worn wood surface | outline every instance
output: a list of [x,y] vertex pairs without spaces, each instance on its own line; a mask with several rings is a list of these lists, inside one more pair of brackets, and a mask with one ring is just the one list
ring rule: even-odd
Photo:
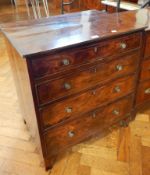
[[[101,13],[98,11],[92,10],[94,11],[86,11],[78,13],[75,13],[58,16],[46,18],[38,20],[33,20],[24,22],[20,22],[7,24],[1,24],[2,31],[4,32],[7,37],[22,56],[27,56],[40,53],[51,52],[55,50],[62,49],[69,47],[83,44],[94,41],[99,41],[105,38],[111,37],[122,34],[133,32],[138,30],[143,29],[147,26],[147,21],[143,20],[139,22],[138,17],[138,12],[134,11],[130,12],[123,12],[119,14],[114,13],[114,14]],[[142,9],[141,12],[145,17],[148,12],[148,9]]]

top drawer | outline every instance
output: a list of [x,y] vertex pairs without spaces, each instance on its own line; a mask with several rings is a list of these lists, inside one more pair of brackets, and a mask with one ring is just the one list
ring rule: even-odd
[[34,77],[39,78],[43,77],[56,73],[68,70],[72,68],[78,67],[86,63],[94,62],[96,60],[100,60],[104,58],[109,57],[115,56],[119,54],[127,52],[127,51],[135,49],[140,47],[141,39],[141,33],[136,33],[125,36],[102,42],[91,45],[86,46],[88,47],[83,47],[66,50],[55,54],[51,54],[43,56],[36,56],[36,58],[32,58],[31,61],[31,65]]

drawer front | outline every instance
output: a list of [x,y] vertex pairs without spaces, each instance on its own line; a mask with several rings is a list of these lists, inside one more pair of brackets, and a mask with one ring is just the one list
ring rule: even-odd
[[146,32],[146,40],[145,53],[144,57],[146,58],[150,57],[150,32]]
[[47,76],[54,73],[58,73],[59,72],[68,70],[74,67],[75,66],[77,67],[86,62],[91,62],[95,60],[95,48],[93,47],[89,48],[84,48],[72,50],[65,51],[58,54],[51,55],[45,56],[41,58],[36,58],[32,60],[31,61],[32,68],[34,77],[38,78]]
[[133,52],[132,54],[125,56],[120,59],[118,59],[111,61],[107,63],[100,64],[92,67],[87,70],[80,71],[80,72],[72,74],[64,78],[59,79],[44,83],[37,86],[37,91],[39,103],[41,105],[47,103],[51,101],[71,94],[76,93],[91,87],[92,86],[94,86],[102,81],[106,81],[126,74],[133,73],[136,69],[138,65],[139,59],[139,52]]
[[86,92],[71,98],[71,97],[65,100],[55,103],[44,108],[40,110],[42,120],[44,129],[45,128],[51,126],[69,118],[72,118],[94,109],[102,105],[115,100],[116,99],[126,95],[131,92],[135,86],[135,77],[133,76],[129,76],[127,77],[121,78],[114,81],[101,87],[98,87],[90,90]]
[[45,135],[45,141],[47,150],[47,154],[50,155],[55,154],[61,151],[62,151],[68,147],[78,143],[82,141],[88,137],[100,132],[111,125],[126,117],[128,117],[133,105],[133,98],[134,97],[130,96],[121,100],[96,111],[94,111],[88,114],[78,118],[77,119],[70,122],[68,122],[63,125],[49,130]]
[[102,44],[101,46],[97,48],[97,55],[103,57],[108,57],[112,56],[111,57],[116,55],[119,54],[126,52],[133,49],[139,48],[141,45],[141,41],[142,37],[141,33],[134,33],[136,34],[132,34],[127,36],[112,40],[113,41],[107,41],[103,43]]
[[137,101],[137,105],[140,104],[141,104],[149,100],[150,100],[150,81],[146,81],[141,83],[140,83],[138,88],[137,99],[136,103]]
[[150,59],[146,59],[148,60],[144,60],[142,64],[142,69],[140,79],[140,81],[146,80],[150,79]]
[[114,56],[118,54],[124,53],[130,50],[137,48],[139,48],[141,43],[141,33],[134,33],[136,34],[131,34],[127,36],[122,37],[105,42],[102,42],[98,44],[89,46],[85,48],[84,47],[79,49],[79,48],[72,49],[65,51],[63,51],[57,54],[53,54],[45,56],[38,57],[31,59],[31,63],[33,74],[35,78],[38,78],[50,75],[51,74],[56,73],[70,69],[74,67],[75,66],[80,66],[83,64],[95,61],[96,60],[100,60],[106,57]]

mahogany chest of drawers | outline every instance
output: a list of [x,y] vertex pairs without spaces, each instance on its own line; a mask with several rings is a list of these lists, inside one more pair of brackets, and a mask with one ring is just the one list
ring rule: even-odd
[[[84,11],[86,12],[76,13],[44,19],[2,25],[2,30],[6,37],[13,72],[23,116],[32,135],[35,139],[42,156],[44,158],[46,169],[51,168],[55,161],[58,154],[64,151],[68,148],[95,135],[102,133],[108,128],[116,124],[124,125],[134,118],[136,109],[138,105],[150,99],[150,59],[148,59],[150,55],[149,48],[145,51],[145,59],[143,59],[143,54],[145,30],[147,24],[136,21],[136,12],[124,12],[116,16],[116,14],[104,14],[97,11]],[[148,37],[146,42],[150,42],[150,37]]]

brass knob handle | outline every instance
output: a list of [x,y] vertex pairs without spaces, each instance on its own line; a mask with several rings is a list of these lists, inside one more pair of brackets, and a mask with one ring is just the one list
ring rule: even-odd
[[119,93],[121,90],[119,86],[116,86],[114,89],[115,92]]
[[65,110],[67,113],[71,113],[72,111],[72,107],[66,107]]
[[70,62],[68,59],[63,59],[62,61],[63,65],[67,66],[68,64],[69,66]]
[[92,118],[96,118],[96,113],[94,112],[93,111]]
[[123,66],[121,65],[116,65],[116,70],[119,71],[123,70]]
[[120,43],[120,46],[122,49],[126,49],[127,46],[126,43]]
[[145,94],[150,94],[150,88],[149,88],[145,90]]
[[113,112],[112,113],[117,116],[120,114],[119,110],[115,110],[117,109],[113,110]]
[[65,83],[64,86],[65,89],[67,90],[71,89],[71,85],[69,83]]
[[75,133],[73,131],[69,131],[68,134],[69,137],[71,138],[75,136]]

